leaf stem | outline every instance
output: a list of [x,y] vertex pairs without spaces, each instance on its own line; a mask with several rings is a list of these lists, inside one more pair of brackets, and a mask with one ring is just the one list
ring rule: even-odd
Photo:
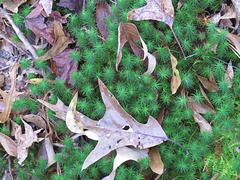
[[183,50],[177,37],[176,36],[174,31],[171,26],[169,26],[178,44],[180,48],[184,58],[186,61],[186,58]]

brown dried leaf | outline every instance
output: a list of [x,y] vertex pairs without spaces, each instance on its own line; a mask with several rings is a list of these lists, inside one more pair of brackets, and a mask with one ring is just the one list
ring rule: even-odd
[[22,120],[24,124],[25,132],[25,134],[22,134],[22,129],[20,125],[16,131],[15,135],[15,139],[17,140],[17,152],[18,163],[21,165],[23,161],[27,158],[28,154],[28,148],[35,142],[39,142],[39,137],[38,139],[37,134],[43,129],[41,129],[34,131],[33,131],[32,127]]
[[207,78],[200,76],[195,72],[197,71],[194,71],[195,74],[200,81],[204,87],[205,88],[209,91],[211,92],[215,92],[219,90],[214,78],[214,77],[211,71],[210,70],[210,74],[209,81]]
[[36,159],[42,158],[48,161],[48,165],[46,166],[48,167],[55,163],[56,161],[54,155],[55,157],[55,151],[54,153],[53,145],[49,137],[48,137],[46,138],[45,138],[39,151],[36,158],[38,158]]
[[165,108],[163,108],[160,112],[157,120],[160,125],[161,125],[161,124],[163,121],[164,114],[165,112]]
[[[120,22],[119,24],[118,31],[118,49],[116,65],[116,69],[118,72],[118,67],[121,61],[122,57],[122,49],[127,41],[130,45],[132,47],[136,40],[137,41],[141,41],[143,47],[142,49],[144,53],[143,55],[143,59],[145,59],[147,56],[148,51],[147,47],[145,43],[140,36],[140,35],[135,25],[131,23],[124,23]],[[135,48],[136,50],[136,45]]]
[[109,3],[108,5],[105,1],[104,3],[98,3],[96,7],[96,16],[97,26],[101,35],[105,40],[107,39],[109,35],[105,20],[106,19],[110,16],[110,8]]
[[0,142],[6,152],[11,156],[17,157],[17,145],[11,138],[0,132]]
[[31,114],[27,114],[29,115],[25,115],[22,117],[25,121],[33,123],[38,127],[44,129],[46,128],[46,123],[43,119],[43,118],[37,115]]
[[188,99],[188,107],[195,111],[196,112],[202,114],[206,114],[208,112],[215,113],[215,111],[207,105],[203,103],[197,103],[195,102],[193,97],[187,97]]
[[200,131],[201,133],[208,132],[212,133],[212,128],[211,126],[200,114],[193,110],[192,112],[194,120],[198,123],[200,127]]
[[229,83],[228,88],[231,88],[233,83],[232,82],[233,76],[234,78],[234,73],[232,63],[232,62],[230,59],[227,70],[226,71],[224,76],[225,80]]
[[18,7],[27,1],[28,0],[19,0],[18,2],[14,2],[14,0],[5,0],[1,1],[3,2],[3,8],[15,13],[18,13]]
[[51,68],[53,72],[56,76],[58,76],[63,80],[69,84],[71,84],[71,77],[70,77],[73,72],[77,70],[78,66],[79,63],[75,61],[72,61],[71,57],[72,49],[65,49],[65,50],[51,59]]
[[19,66],[19,64],[15,64],[12,69],[11,69],[9,73],[11,81],[11,87],[8,93],[3,91],[0,88],[0,93],[3,98],[4,106],[4,110],[0,115],[0,123],[5,123],[9,118],[9,116],[11,112],[12,107],[11,104],[15,101],[16,97],[24,93],[22,92],[17,92],[16,89],[16,72]]
[[167,24],[172,28],[174,17],[174,9],[171,0],[160,0],[162,1],[156,0],[145,0],[147,3],[147,5],[141,8],[128,12],[127,17],[128,20],[133,20],[137,21],[144,20],[154,20],[161,21]]
[[200,89],[201,92],[205,100],[205,102],[208,106],[212,108],[212,110],[214,110],[215,112],[215,110],[209,99],[201,86],[202,85],[199,85]]
[[123,163],[129,160],[132,160],[138,162],[142,159],[148,157],[148,155],[146,151],[134,148],[125,147],[121,147],[116,149],[117,154],[114,160],[113,169],[110,175],[102,179],[103,180],[114,180],[115,175],[116,171],[117,168]]
[[69,105],[66,116],[66,124],[69,130],[75,133],[84,133],[83,127],[83,123],[77,119],[75,118],[76,114],[76,108],[78,95],[78,91],[74,96]]
[[42,56],[41,55],[40,59],[45,60],[51,59],[52,58],[64,51],[67,47],[70,42],[70,38],[66,36],[65,35],[61,27],[57,21],[54,21],[54,26],[55,38],[56,42],[54,43],[53,47]]
[[159,152],[156,147],[155,147],[151,148],[151,149],[149,153],[149,157],[151,161],[150,163],[150,167],[152,170],[154,172],[160,175],[164,172],[164,165],[161,159],[160,153]]
[[170,56],[172,67],[172,71],[174,72],[172,72],[171,87],[172,94],[174,94],[178,91],[177,90],[181,84],[181,77],[180,77],[178,69],[176,68],[177,64],[178,63],[176,58],[170,53],[170,52],[169,50]]
[[48,16],[51,14],[52,10],[53,0],[40,0],[39,3],[40,4],[41,4],[43,8],[45,11],[45,12],[47,15]]
[[232,0],[232,2],[235,8],[235,10],[238,16],[240,16],[240,0]]
[[[162,143],[168,139],[165,133],[162,128],[159,124],[154,118],[150,116],[146,124],[140,124],[130,115],[122,108],[117,100],[107,88],[99,78],[98,80],[102,97],[104,103],[106,107],[106,111],[102,119],[98,121],[94,121],[80,113],[77,113],[75,118],[83,122],[84,127],[82,128],[92,130],[99,138],[98,143],[92,152],[88,155],[81,169],[85,169],[89,166],[97,161],[101,158],[117,148],[128,146],[134,146],[135,148],[144,149],[155,146]],[[61,117],[66,117],[66,106],[62,107],[58,110],[56,105],[52,105],[43,101],[39,101],[41,102],[52,110],[56,110],[57,112],[62,111]]]
[[67,8],[72,11],[76,12],[78,15],[81,10],[82,10],[83,6],[83,0],[60,0],[59,4],[58,2],[57,5],[62,7]]

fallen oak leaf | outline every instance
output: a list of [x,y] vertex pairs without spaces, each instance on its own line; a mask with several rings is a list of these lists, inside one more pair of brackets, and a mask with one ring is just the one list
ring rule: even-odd
[[17,157],[17,145],[11,138],[0,132],[0,143],[4,149],[10,156]]
[[[167,137],[161,126],[159,124],[154,118],[150,116],[147,123],[143,124],[139,123],[121,107],[119,103],[115,97],[111,93],[99,78],[98,80],[102,97],[104,103],[106,107],[106,111],[102,119],[98,121],[94,121],[80,113],[76,113],[76,118],[83,122],[84,129],[88,129],[92,131],[96,134],[97,139],[99,139],[97,145],[85,160],[81,170],[86,169],[86,168],[97,161],[101,158],[117,148],[128,146],[134,146],[135,148],[144,149],[155,146],[162,143],[168,140],[173,142],[179,145],[179,144],[167,138]],[[59,107],[60,101],[58,101],[57,105],[52,105],[39,99],[39,101],[48,107],[52,110],[56,111],[59,116],[64,120],[66,116],[66,107]],[[60,115],[58,111],[62,111]]]
[[125,147],[121,147],[116,149],[117,154],[114,160],[113,169],[109,176],[103,178],[102,180],[114,180],[115,175],[116,171],[117,168],[123,163],[129,160],[132,160],[138,162],[142,159],[144,158],[148,158],[148,153],[146,151],[134,148]]
[[195,74],[200,81],[204,87],[205,88],[209,91],[211,92],[215,92],[219,90],[214,78],[214,77],[211,71],[210,70],[210,74],[209,81],[207,78],[200,76],[195,72],[197,71],[194,71]]
[[66,124],[69,130],[75,133],[84,133],[83,127],[83,123],[77,119],[75,118],[76,114],[76,109],[78,93],[77,91],[74,96],[69,105],[66,116]]
[[11,112],[12,107],[12,103],[15,101],[16,97],[24,93],[25,92],[17,92],[16,89],[16,72],[19,67],[19,64],[15,64],[12,68],[9,73],[11,81],[11,87],[8,93],[3,91],[0,88],[0,93],[3,98],[4,106],[4,110],[0,115],[0,123],[5,123],[9,118],[9,116]]
[[48,16],[51,14],[52,10],[53,0],[40,0],[39,3],[40,4],[41,4],[43,8],[45,11],[45,12],[47,15]]
[[33,123],[39,128],[45,129],[46,127],[46,123],[43,119],[43,118],[37,115],[33,114],[28,114],[21,117],[25,120],[25,121]]
[[164,172],[164,165],[161,158],[160,154],[156,147],[152,147],[154,148],[151,148],[149,153],[149,157],[151,161],[150,162],[150,167],[152,170],[154,172],[160,175]]
[[171,88],[172,94],[174,94],[178,91],[177,90],[181,84],[181,77],[180,77],[178,69],[176,68],[177,64],[178,63],[176,58],[170,53],[170,52],[169,50],[170,56],[170,57],[172,68],[172,73],[171,84]]
[[170,28],[181,50],[184,57],[184,59],[186,59],[182,48],[176,36],[172,27],[174,19],[174,9],[171,0],[145,0],[147,3],[147,5],[141,8],[128,12],[127,17],[128,20],[133,20],[137,21],[144,20],[155,20],[163,22],[167,24]]
[[33,131],[32,127],[29,125],[23,120],[22,119],[23,124],[24,122],[25,134],[22,134],[22,130],[21,126],[18,127],[15,133],[15,138],[17,141],[17,154],[18,162],[21,166],[22,164],[22,162],[27,158],[28,154],[28,148],[35,142],[39,142],[40,140],[37,136],[37,134],[43,129],[39,129],[35,131]]

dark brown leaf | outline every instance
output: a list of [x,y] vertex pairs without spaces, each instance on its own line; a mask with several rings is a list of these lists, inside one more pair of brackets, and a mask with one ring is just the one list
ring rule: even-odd
[[165,108],[163,108],[160,112],[157,120],[160,125],[161,125],[161,124],[163,121],[164,114],[165,112]]
[[81,10],[82,10],[83,6],[83,0],[60,0],[59,4],[58,2],[57,5],[62,7],[67,8],[72,11],[76,12],[78,15]]
[[97,26],[102,37],[106,40],[109,35],[105,20],[110,16],[110,8],[109,3],[108,5],[105,1],[104,3],[98,3],[96,7],[96,16]]
[[74,61],[72,61],[71,56],[72,50],[70,49],[66,49],[61,53],[52,58],[51,63],[52,61],[51,68],[52,70],[55,75],[60,77],[61,79],[65,81],[69,84],[71,84],[71,79],[70,77],[73,72],[77,70],[78,66],[78,62]]

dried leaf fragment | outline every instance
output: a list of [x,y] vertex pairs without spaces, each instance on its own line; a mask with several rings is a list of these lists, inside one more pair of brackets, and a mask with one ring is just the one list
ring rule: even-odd
[[17,145],[11,138],[0,132],[0,142],[3,147],[7,153],[11,156],[17,157]]
[[176,68],[177,64],[178,63],[176,58],[170,53],[170,52],[169,50],[170,56],[172,67],[172,75],[171,84],[171,88],[172,94],[174,94],[178,91],[177,90],[181,84],[181,77],[180,77],[178,69]]
[[83,127],[83,123],[78,119],[75,118],[76,114],[76,109],[78,93],[76,93],[70,103],[67,111],[66,118],[66,124],[69,130],[75,133],[84,133]]
[[217,180],[218,176],[222,175],[220,174],[222,173],[218,173],[214,175],[210,180]]
[[209,81],[207,78],[200,76],[195,72],[197,71],[194,71],[195,74],[200,81],[204,87],[205,88],[209,91],[211,92],[215,92],[219,90],[216,82],[215,81],[214,77],[211,71],[210,70],[210,74]]
[[164,172],[164,165],[161,158],[160,154],[156,147],[155,147],[151,148],[151,149],[149,153],[149,157],[151,161],[150,163],[150,167],[152,170],[154,172],[160,175]]
[[39,137],[38,139],[37,134],[43,129],[41,129],[34,131],[33,131],[32,127],[22,120],[24,124],[25,132],[25,134],[22,134],[22,130],[21,126],[18,127],[15,134],[15,138],[17,141],[17,153],[18,163],[21,165],[23,161],[27,158],[28,154],[28,148],[35,142],[39,142]]
[[211,103],[208,97],[207,96],[207,95],[201,86],[201,84],[200,86],[199,84],[200,90],[205,100],[205,102],[208,106],[212,108],[212,110],[214,110],[215,111],[214,107]]
[[233,83],[232,82],[233,76],[234,78],[234,73],[232,63],[232,62],[230,59],[227,70],[226,71],[224,76],[225,80],[229,83],[228,88],[231,88]]
[[208,132],[212,133],[212,128],[211,126],[200,114],[193,110],[193,112],[192,110],[194,120],[198,123],[200,127],[200,131],[201,133]]
[[3,0],[3,8],[13,12],[16,13],[18,13],[18,7],[27,1],[28,0],[19,0],[18,2],[14,2],[14,0]]
[[12,69],[11,69],[9,73],[11,81],[11,87],[8,93],[3,91],[0,88],[0,93],[3,98],[4,107],[4,111],[0,114],[0,123],[5,123],[9,118],[9,116],[11,112],[12,107],[11,104],[15,101],[16,97],[24,93],[22,92],[17,92],[16,89],[16,72],[19,66],[19,64],[15,64]]

